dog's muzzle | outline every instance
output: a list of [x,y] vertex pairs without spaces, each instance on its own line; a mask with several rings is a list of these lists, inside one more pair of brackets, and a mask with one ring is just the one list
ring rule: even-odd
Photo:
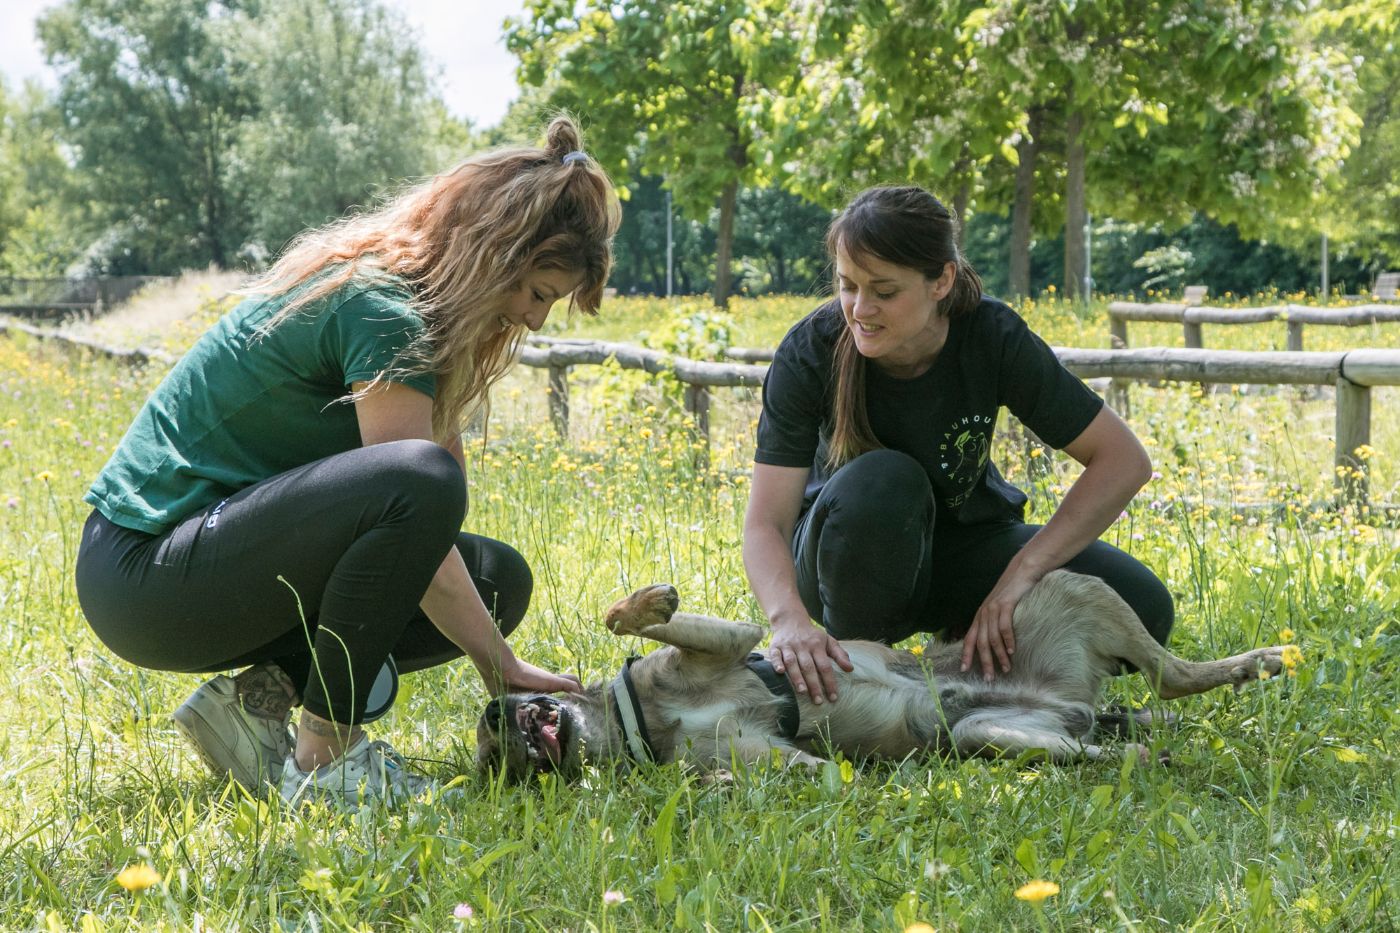
[[482,723],[492,730],[502,744],[508,758],[514,758],[506,747],[517,742],[523,748],[526,768],[537,771],[552,771],[558,769],[564,760],[572,726],[572,718],[568,708],[546,693],[526,696],[508,696],[491,700],[482,713]]

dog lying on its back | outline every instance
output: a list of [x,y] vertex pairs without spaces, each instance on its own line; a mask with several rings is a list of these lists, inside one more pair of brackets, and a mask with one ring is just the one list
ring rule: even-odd
[[1161,699],[1172,699],[1227,685],[1238,687],[1282,668],[1282,647],[1266,647],[1217,661],[1187,662],[1155,642],[1123,599],[1099,579],[1061,570],[1049,574],[1018,604],[1014,619],[1017,650],[1012,671],[986,683],[977,672],[960,672],[961,646],[932,641],[921,658],[871,641],[842,641],[855,670],[837,672],[839,701],[818,706],[789,688],[785,678],[751,652],[766,631],[758,625],[678,612],[676,589],[663,583],[639,590],[610,608],[604,622],[614,635],[638,635],[670,646],[633,660],[611,684],[595,683],[576,696],[510,694],[490,701],[478,724],[478,763],[485,768],[502,768],[512,780],[545,770],[576,776],[585,764],[604,766],[641,758],[663,763],[680,760],[706,771],[767,760],[776,748],[788,761],[816,765],[822,749],[840,750],[847,758],[903,758],[915,752],[940,750],[972,755],[1014,754],[1041,748],[1055,761],[1101,756],[1102,748],[1088,742],[1101,685],[1126,660],[1142,672]]

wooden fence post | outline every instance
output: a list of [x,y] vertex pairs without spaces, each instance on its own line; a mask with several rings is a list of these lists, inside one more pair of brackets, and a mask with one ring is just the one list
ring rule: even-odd
[[1199,306],[1203,303],[1208,292],[1208,287],[1203,285],[1194,285],[1185,287],[1183,301],[1186,306],[1183,316],[1183,331],[1185,347],[1198,349],[1203,348],[1203,338],[1201,324],[1198,320],[1191,320],[1191,308]]
[[1128,347],[1127,328],[1127,323],[1125,319],[1110,315],[1110,349],[1122,349]]
[[1186,348],[1199,349],[1203,348],[1203,343],[1202,326],[1200,322],[1183,318],[1183,332],[1184,344]]
[[[1107,396],[1108,406],[1125,419],[1129,417],[1130,402],[1129,387],[1130,383],[1126,380],[1114,378],[1110,380]],[[1128,347],[1127,320],[1110,314],[1110,349],[1124,349]]]
[[1367,463],[1354,452],[1361,446],[1370,444],[1371,387],[1356,384],[1343,377],[1336,381],[1335,452],[1334,456],[1335,482],[1342,504],[1365,505],[1368,499]]
[[560,437],[567,438],[569,429],[568,366],[548,365],[548,385],[550,417],[556,431]]
[[686,383],[684,391],[684,407],[693,419],[695,435],[701,444],[701,450],[697,452],[694,461],[697,470],[707,470],[709,465],[709,422],[710,394],[706,386]]
[[1291,320],[1287,320],[1287,343],[1286,348],[1290,351],[1303,351],[1303,322]]

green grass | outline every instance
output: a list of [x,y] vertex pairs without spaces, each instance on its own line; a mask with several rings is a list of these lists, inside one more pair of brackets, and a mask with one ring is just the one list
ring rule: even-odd
[[[0,744],[0,929],[113,930],[143,929],[902,930],[917,921],[947,929],[1387,929],[1400,923],[1400,873],[1394,836],[1399,823],[1400,641],[1395,630],[1400,534],[1380,516],[1330,510],[1331,401],[1294,390],[1199,393],[1188,387],[1134,390],[1133,420],[1162,472],[1106,536],[1163,574],[1179,603],[1174,648],[1188,658],[1228,653],[1291,636],[1305,655],[1295,677],[1181,701],[1182,728],[1152,738],[1174,764],[1152,770],[1113,760],[1053,768],[1026,761],[914,761],[801,774],[754,768],[729,787],[704,785],[672,768],[589,776],[582,786],[497,787],[472,775],[473,725],[484,695],[467,663],[406,677],[397,710],[377,730],[444,780],[466,774],[448,797],[391,811],[292,814],[209,780],[166,719],[198,678],[142,671],[114,659],[88,632],[70,585],[84,490],[158,375],[63,353],[29,340],[0,340]],[[628,653],[648,646],[607,636],[598,623],[601,608],[636,586],[665,579],[678,585],[685,609],[756,619],[738,553],[756,396],[743,390],[717,392],[709,466],[700,468],[675,386],[608,368],[574,372],[572,438],[562,442],[547,428],[543,372],[520,369],[500,388],[489,435],[469,444],[472,504],[466,527],[517,544],[537,571],[536,599],[514,646],[524,658],[591,679],[611,675]],[[1040,458],[1009,434],[996,454],[1043,520],[1074,474],[1062,458]],[[596,320],[551,323],[557,334],[677,340],[663,302],[626,301]],[[812,300],[741,302],[726,340],[734,345],[771,345]],[[1394,390],[1376,392],[1371,482],[1379,500],[1396,500],[1397,422]],[[1054,344],[1104,345],[1105,319],[1040,302],[1025,313]],[[163,880],[138,896],[117,885],[118,871],[149,863]],[[1040,908],[1015,899],[1016,888],[1037,877],[1061,886]],[[1268,347],[1263,326],[1207,329],[1245,345]],[[1137,677],[1113,683],[1107,701],[1144,702],[1147,690]],[[1309,328],[1310,348],[1332,333],[1362,342],[1356,330]],[[1377,328],[1366,344],[1396,346],[1400,328]],[[1231,506],[1269,502],[1270,512]]]

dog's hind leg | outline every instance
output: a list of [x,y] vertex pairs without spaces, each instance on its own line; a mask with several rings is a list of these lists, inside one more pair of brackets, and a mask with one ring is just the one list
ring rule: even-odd
[[[1064,731],[1060,717],[1051,710],[1011,707],[1001,707],[974,711],[957,723],[951,732],[954,746],[960,754],[994,757],[1013,756],[1029,750],[1042,750],[1055,763],[1065,763],[1083,758],[1098,759],[1107,754],[1100,746],[1083,742]],[[1150,762],[1150,752],[1143,746],[1128,743],[1127,747],[1134,749],[1143,763]]]
[[1084,650],[1088,664],[1083,673],[1096,684],[1118,670],[1120,659],[1133,663],[1163,699],[1182,697],[1226,685],[1241,686],[1258,678],[1260,670],[1274,676],[1282,669],[1282,647],[1262,648],[1220,660],[1195,663],[1179,658],[1154,641],[1136,615],[1117,593],[1097,578],[1057,570],[1046,576],[1017,607],[1017,661],[1026,658],[1040,669],[1036,674],[1050,684],[1065,680],[1075,665],[1065,663],[1064,652]]
[[617,635],[636,635],[676,647],[684,651],[713,655],[728,659],[745,657],[763,637],[764,629],[758,625],[693,614],[676,612],[679,600],[675,590],[670,584],[657,584],[639,590],[611,607],[604,620],[608,630]]

